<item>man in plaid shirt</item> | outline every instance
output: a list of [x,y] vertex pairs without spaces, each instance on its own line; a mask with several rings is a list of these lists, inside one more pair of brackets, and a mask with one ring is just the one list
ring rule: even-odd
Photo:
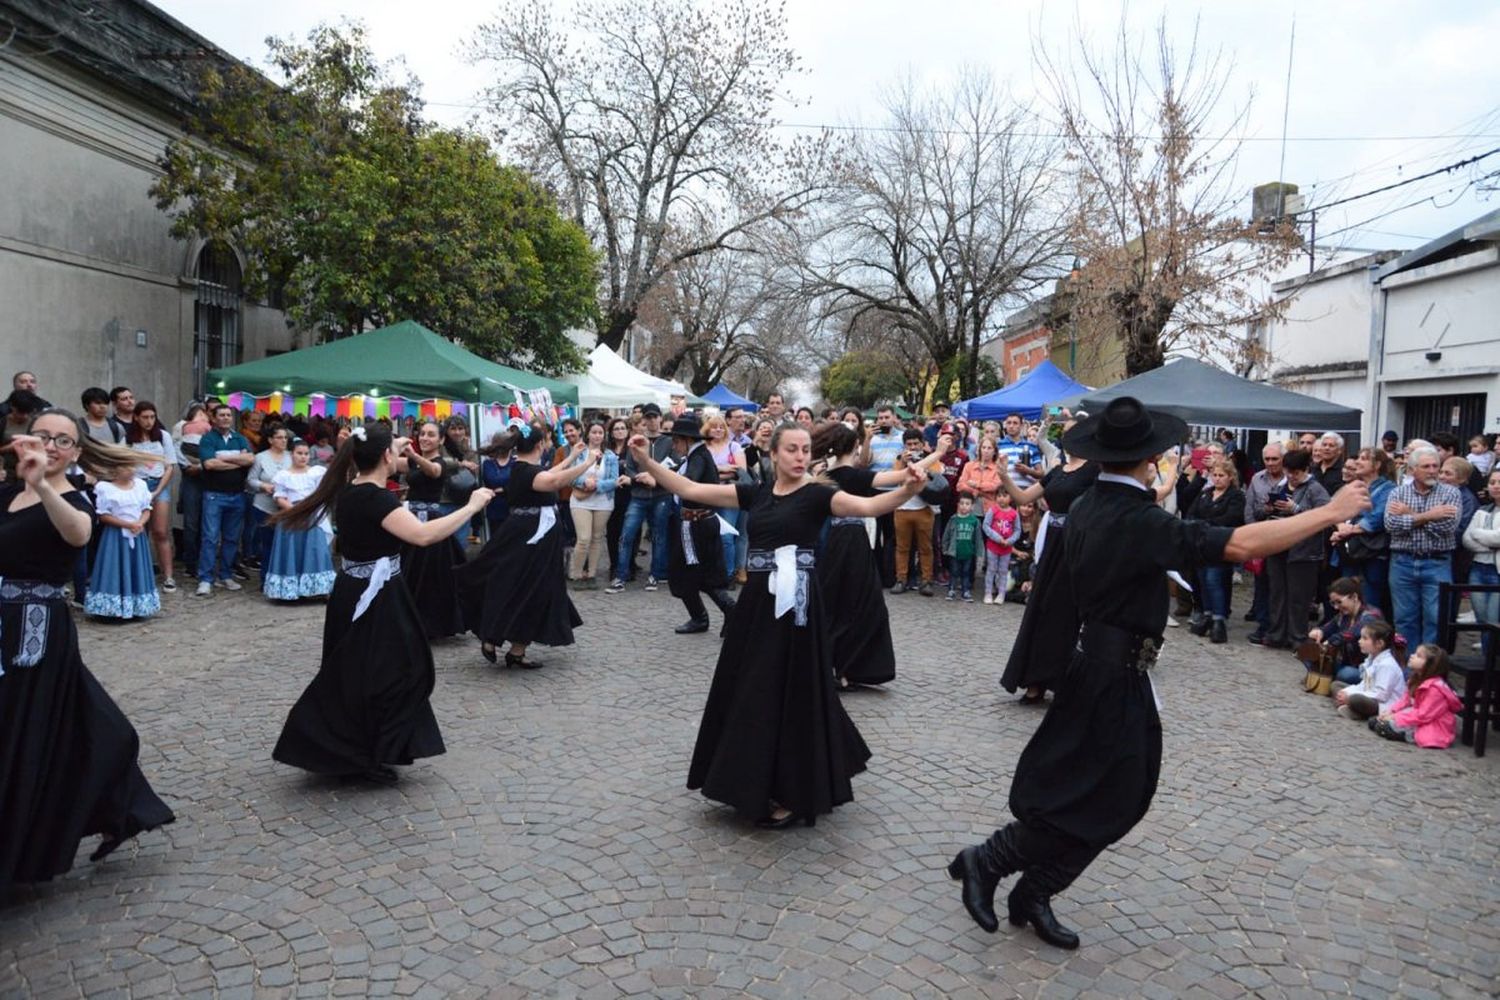
[[1390,538],[1389,584],[1396,627],[1412,649],[1419,643],[1438,642],[1438,596],[1440,583],[1452,582],[1451,564],[1462,500],[1456,487],[1439,482],[1440,462],[1437,450],[1423,447],[1415,450],[1408,458],[1408,468],[1413,481],[1392,490],[1385,512],[1385,526]]

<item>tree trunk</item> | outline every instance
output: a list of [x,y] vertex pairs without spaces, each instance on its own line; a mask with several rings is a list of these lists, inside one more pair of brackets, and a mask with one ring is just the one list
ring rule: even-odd
[[599,342],[618,352],[626,334],[638,315],[636,308],[622,307],[608,311],[606,315],[606,324],[599,330]]

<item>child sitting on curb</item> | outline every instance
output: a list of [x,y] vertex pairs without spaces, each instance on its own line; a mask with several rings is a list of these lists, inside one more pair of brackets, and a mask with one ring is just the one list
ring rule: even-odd
[[1333,684],[1333,692],[1339,715],[1351,719],[1366,719],[1386,712],[1408,692],[1402,669],[1390,649],[1394,633],[1390,625],[1382,621],[1372,621],[1361,627],[1359,647],[1366,657],[1360,668],[1361,677],[1358,683],[1350,685]]
[[1457,715],[1463,703],[1447,683],[1449,664],[1446,651],[1435,644],[1422,644],[1411,654],[1408,664],[1410,671],[1406,693],[1387,710],[1369,721],[1370,729],[1388,739],[1408,742],[1424,748],[1447,748],[1455,741]]

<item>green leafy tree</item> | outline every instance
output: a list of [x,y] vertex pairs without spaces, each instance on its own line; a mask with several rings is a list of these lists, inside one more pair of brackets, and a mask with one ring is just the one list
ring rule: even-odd
[[247,289],[264,298],[278,289],[292,321],[336,337],[410,318],[483,354],[548,372],[578,369],[583,361],[564,331],[594,322],[596,257],[582,228],[560,216],[550,194],[519,169],[500,163],[483,137],[426,123],[412,82],[396,85],[375,62],[357,25],[315,28],[304,45],[271,39],[271,61],[285,83],[278,87],[243,65],[204,71],[200,101],[185,138],[169,143],[160,161],[163,173],[151,192],[159,207],[172,214],[174,236],[228,239],[245,249],[250,260]]
[[907,389],[907,378],[900,363],[891,357],[872,351],[857,351],[846,353],[823,368],[820,374],[820,391],[824,399],[837,404],[867,408],[882,400],[895,400]]

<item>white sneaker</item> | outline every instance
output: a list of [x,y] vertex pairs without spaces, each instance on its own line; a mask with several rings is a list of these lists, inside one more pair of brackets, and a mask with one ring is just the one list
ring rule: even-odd
[[228,591],[241,591],[243,588],[241,584],[232,577],[219,582],[219,586]]
[[195,593],[199,597],[211,595],[212,585],[209,581],[201,581],[197,586]]
[[1174,617],[1168,614],[1166,621],[1167,627],[1174,628],[1180,627],[1180,622]]
[[989,593],[985,593],[983,600],[983,604],[989,605],[994,603],[993,595]]
[[1467,624],[1471,624],[1475,622],[1475,618],[1473,610],[1461,613],[1454,619],[1455,623]]
[[177,589],[177,585],[174,578],[169,576],[162,581],[162,589],[167,592],[175,592]]

